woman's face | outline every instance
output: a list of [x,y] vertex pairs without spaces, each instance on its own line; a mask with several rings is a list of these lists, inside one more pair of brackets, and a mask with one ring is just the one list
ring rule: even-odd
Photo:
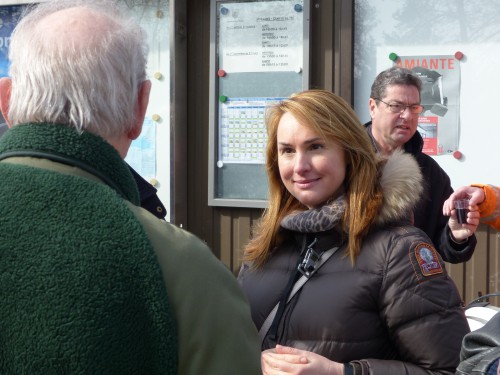
[[294,116],[287,112],[280,119],[277,132],[278,166],[281,178],[286,188],[296,199],[309,208],[321,207],[325,202],[339,194],[346,174],[346,167],[344,151],[337,143],[323,139],[314,131],[298,122]]

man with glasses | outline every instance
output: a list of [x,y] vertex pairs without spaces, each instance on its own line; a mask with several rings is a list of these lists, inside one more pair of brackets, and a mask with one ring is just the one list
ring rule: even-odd
[[375,148],[380,154],[389,155],[401,148],[415,157],[421,168],[425,180],[424,192],[419,203],[414,210],[414,225],[424,231],[431,239],[444,260],[451,263],[465,262],[471,258],[477,241],[474,234],[478,225],[466,224],[459,224],[455,218],[444,216],[442,212],[443,203],[453,192],[449,177],[433,158],[422,152],[423,140],[417,129],[419,115],[424,109],[421,103],[421,88],[422,84],[420,78],[410,70],[395,66],[380,73],[372,85],[369,103],[371,121],[365,125]]

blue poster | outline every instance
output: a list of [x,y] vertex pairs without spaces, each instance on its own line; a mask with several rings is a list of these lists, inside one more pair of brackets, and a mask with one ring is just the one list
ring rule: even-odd
[[[27,5],[11,5],[9,6],[0,6],[0,77],[4,77],[9,75],[9,69],[8,50],[10,42],[10,38],[11,34],[22,14],[23,10]],[[5,132],[6,126],[3,116],[0,113],[0,136]]]
[[10,41],[10,36],[20,17],[25,6],[27,5],[13,5],[9,6],[0,6],[0,77],[8,76],[9,69],[8,54],[8,49]]

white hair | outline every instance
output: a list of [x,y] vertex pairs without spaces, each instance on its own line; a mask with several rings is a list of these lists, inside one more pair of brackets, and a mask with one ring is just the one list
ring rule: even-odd
[[[9,53],[12,88],[8,118],[13,125],[31,122],[44,122],[69,124],[82,132],[88,131],[106,138],[112,137],[132,129],[134,121],[134,107],[138,97],[139,85],[146,80],[146,66],[147,46],[145,33],[131,14],[114,0],[60,0],[45,2],[30,8],[13,31]],[[107,19],[105,31],[89,33],[83,43],[65,40],[64,34],[54,41],[36,30],[40,21],[58,11],[75,7],[86,8]]]

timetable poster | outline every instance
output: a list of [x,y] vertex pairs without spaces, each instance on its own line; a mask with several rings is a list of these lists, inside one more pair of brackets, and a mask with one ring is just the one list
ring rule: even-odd
[[226,102],[222,103],[220,109],[219,134],[219,156],[218,165],[225,163],[262,164],[265,162],[265,149],[267,138],[265,123],[265,113],[266,107],[270,104],[275,103],[284,98],[229,98]]

